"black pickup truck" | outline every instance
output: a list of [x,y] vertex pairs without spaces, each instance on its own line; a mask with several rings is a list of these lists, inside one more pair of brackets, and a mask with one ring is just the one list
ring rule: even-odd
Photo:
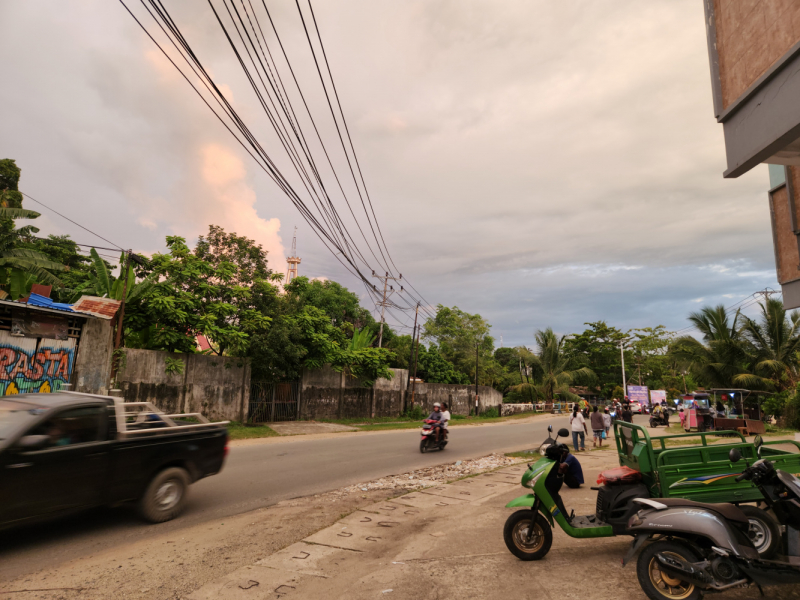
[[185,508],[189,484],[222,470],[228,440],[226,423],[211,423],[200,414],[166,415],[150,403],[127,403],[118,398],[69,392],[47,394],[34,393],[0,397],[0,529],[51,518],[96,506],[135,503],[142,517],[151,522],[163,522],[175,517]]

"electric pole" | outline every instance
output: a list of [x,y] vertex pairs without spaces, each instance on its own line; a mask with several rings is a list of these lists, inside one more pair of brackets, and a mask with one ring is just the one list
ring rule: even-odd
[[625,371],[624,350],[624,342],[620,342],[621,359],[622,369],[623,397],[620,401],[624,400],[627,394],[626,379]]
[[412,332],[412,336],[408,367],[408,373],[406,391],[406,403],[407,405],[408,391],[410,386],[411,380],[411,370],[412,362],[414,358],[414,343],[416,335],[417,326],[418,312],[420,304],[418,302],[416,306],[414,326]]
[[[402,279],[402,274],[399,274],[399,277],[390,277],[387,271],[384,276],[377,275],[373,270],[372,276],[383,281],[383,293],[382,300],[376,304],[381,306],[381,317],[379,334],[378,347],[382,348],[382,336],[385,319],[384,318],[385,308],[391,304],[387,299],[396,292],[395,291],[392,286],[387,283],[390,281],[398,281]],[[405,291],[401,285],[400,292]],[[377,290],[376,286],[373,285],[373,289]]]

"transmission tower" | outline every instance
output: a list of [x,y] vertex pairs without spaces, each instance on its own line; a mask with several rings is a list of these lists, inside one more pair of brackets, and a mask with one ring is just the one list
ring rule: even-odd
[[297,227],[295,227],[292,245],[292,253],[287,259],[288,264],[285,285],[289,284],[292,280],[298,276],[298,272],[297,265],[301,263],[301,258],[297,257],[296,244],[296,235]]

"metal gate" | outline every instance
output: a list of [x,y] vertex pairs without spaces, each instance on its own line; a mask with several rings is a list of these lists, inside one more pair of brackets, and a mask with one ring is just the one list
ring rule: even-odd
[[249,407],[247,421],[249,423],[256,423],[280,421],[293,421],[298,419],[299,409],[299,381],[291,382],[251,382]]

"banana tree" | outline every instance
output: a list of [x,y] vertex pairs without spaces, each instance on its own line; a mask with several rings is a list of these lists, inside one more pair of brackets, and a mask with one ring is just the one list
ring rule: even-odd
[[131,265],[127,265],[127,278],[123,272],[126,267],[125,253],[120,256],[120,277],[115,278],[111,275],[105,262],[100,257],[96,250],[92,247],[90,254],[95,270],[95,276],[73,291],[72,303],[77,301],[81,295],[91,295],[121,300],[123,296],[123,290],[125,290],[125,302],[129,303],[144,296],[152,287],[155,282],[154,278],[150,277],[136,283],[135,273]]

